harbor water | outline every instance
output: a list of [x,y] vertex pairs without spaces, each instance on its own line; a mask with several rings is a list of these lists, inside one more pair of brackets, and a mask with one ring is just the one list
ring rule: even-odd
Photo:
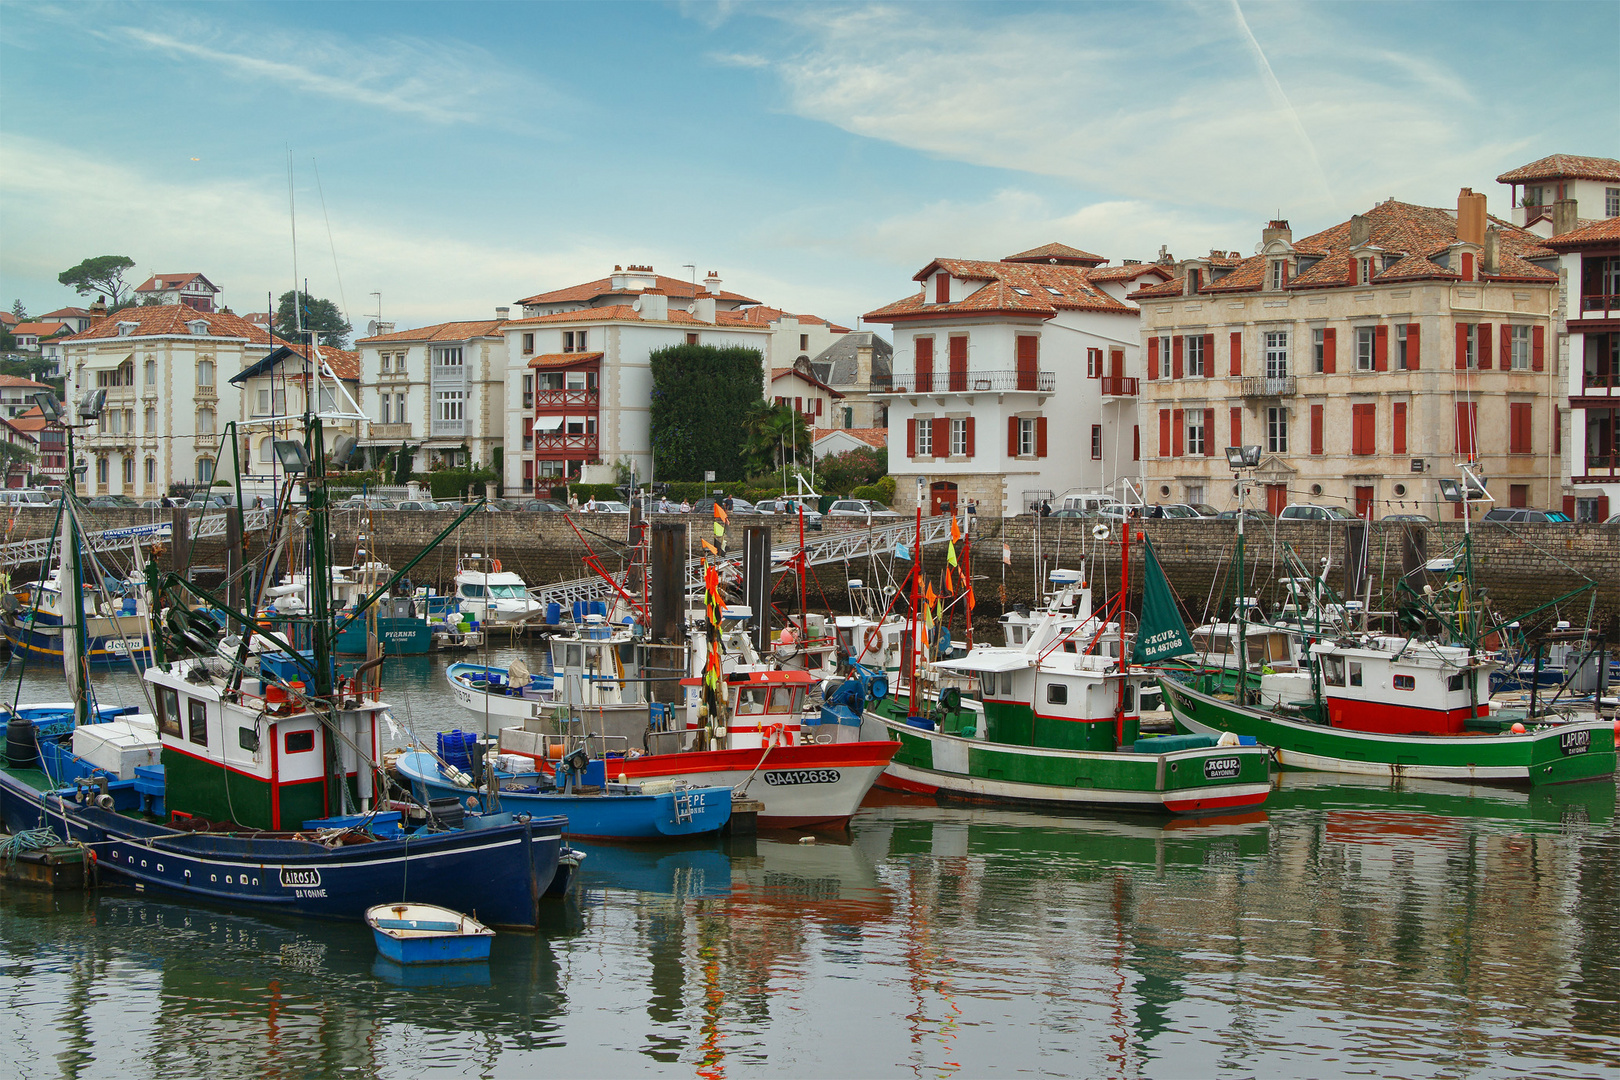
[[[1192,821],[950,808],[875,792],[844,834],[770,836],[667,847],[591,846],[576,891],[550,908],[541,933],[498,935],[488,964],[406,970],[379,959],[367,927],[264,917],[111,889],[85,896],[0,887],[0,1032],[12,1074],[29,1077],[566,1076],[1142,1076],[1590,1077],[1620,1074],[1620,841],[1613,781],[1526,792],[1287,773],[1262,812]],[[482,726],[455,703],[443,681],[444,657],[389,661],[384,686],[405,734]],[[102,703],[140,703],[138,680],[125,671],[94,677]],[[62,678],[41,669],[23,673],[20,701],[61,700]],[[533,652],[493,648],[491,662],[504,662]]]

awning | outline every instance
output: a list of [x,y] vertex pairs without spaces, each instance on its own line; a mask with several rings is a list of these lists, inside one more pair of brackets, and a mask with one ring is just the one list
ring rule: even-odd
[[1020,650],[1012,650],[999,647],[982,647],[971,652],[964,658],[935,663],[935,667],[954,671],[975,672],[1007,672],[1026,669],[1035,666],[1035,657]]
[[565,416],[558,415],[556,416],[541,416],[536,419],[532,430],[537,433],[555,433],[562,429],[566,420]]
[[236,385],[242,385],[249,379],[265,374],[284,361],[294,356],[303,357],[296,353],[287,345],[283,345],[229,379],[229,383]]

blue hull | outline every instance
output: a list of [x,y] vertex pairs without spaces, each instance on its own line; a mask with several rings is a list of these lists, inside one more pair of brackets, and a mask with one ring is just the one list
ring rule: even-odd
[[448,964],[486,961],[489,957],[493,938],[488,935],[471,935],[449,934],[441,936],[398,939],[374,928],[373,933],[380,955],[400,965]]
[[237,909],[271,910],[319,918],[358,920],[374,905],[406,899],[469,911],[488,926],[536,929],[539,903],[554,877],[566,822],[562,817],[538,818],[479,828],[328,848],[312,842],[285,838],[189,833],[43,794],[0,768],[0,814],[12,832],[48,826],[64,839],[92,845],[102,880],[219,903]]
[[[567,821],[566,831],[570,838],[651,841],[712,835],[725,826],[731,814],[731,793],[729,788],[709,787],[651,795],[611,794],[581,795],[500,791],[501,810],[539,815],[563,815]],[[470,798],[481,808],[486,795],[446,782],[430,755],[418,752],[401,755],[395,766],[401,778],[408,781],[417,799],[453,797],[465,802]]]
[[[89,650],[86,657],[90,666],[110,668],[134,663],[143,668],[151,665],[151,653],[143,632],[120,637],[113,635],[89,635],[88,640]],[[62,661],[60,626],[42,630],[30,626],[5,624],[4,632],[15,656],[26,655],[29,661],[47,661],[60,668]],[[119,643],[139,643],[134,647],[113,647]]]
[[[423,619],[379,618],[378,633],[384,655],[421,655],[429,653],[432,647],[432,626]],[[358,619],[345,625],[337,637],[335,651],[343,655],[365,655],[367,651],[365,620]]]

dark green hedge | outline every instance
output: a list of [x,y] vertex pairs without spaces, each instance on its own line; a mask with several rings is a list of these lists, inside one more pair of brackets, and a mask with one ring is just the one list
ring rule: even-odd
[[650,411],[651,435],[656,477],[677,481],[702,481],[705,471],[713,470],[717,476],[736,476],[744,473],[743,460],[747,434],[743,422],[751,407],[763,400],[763,357],[757,349],[736,346],[723,348],[698,345],[677,345],[654,351],[649,357],[653,383]]

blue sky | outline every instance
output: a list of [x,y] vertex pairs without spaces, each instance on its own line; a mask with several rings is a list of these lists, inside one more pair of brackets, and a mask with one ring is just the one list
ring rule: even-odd
[[1508,211],[1498,173],[1553,152],[1620,157],[1620,4],[772,4],[51,4],[0,2],[0,301],[21,298],[33,313],[76,301],[55,275],[90,254],[128,254],[145,273],[203,271],[237,311],[259,310],[293,281],[288,205],[288,152],[297,209],[298,271],[313,292],[342,302],[358,327],[377,311],[404,326],[484,316],[522,296],[603,276],[614,263],[648,263],[673,276],[717,270],[728,287],[778,306],[846,322],[913,289],[909,276],[935,255],[993,258],[1056,239],[1119,259],[1255,247],[1262,223],[1279,210],[1302,236],[1389,197],[1453,207],[1460,185],[1487,191],[1495,214]]

